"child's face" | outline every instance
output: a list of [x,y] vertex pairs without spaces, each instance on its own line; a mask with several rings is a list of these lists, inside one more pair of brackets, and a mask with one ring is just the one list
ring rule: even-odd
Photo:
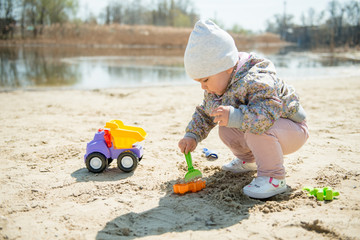
[[231,73],[233,69],[234,68],[230,68],[230,69],[208,77],[198,79],[194,79],[201,84],[202,89],[203,89],[209,93],[215,94],[218,95],[222,95],[224,94],[230,80]]

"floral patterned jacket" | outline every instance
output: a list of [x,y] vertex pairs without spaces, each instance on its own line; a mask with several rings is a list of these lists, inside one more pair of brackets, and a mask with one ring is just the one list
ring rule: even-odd
[[276,76],[275,67],[271,61],[258,57],[254,54],[250,54],[248,59],[238,70],[231,80],[224,94],[220,97],[214,94],[204,92],[204,96],[203,103],[197,107],[187,127],[185,136],[194,138],[199,142],[206,138],[210,131],[217,125],[213,121],[214,117],[210,117],[210,114],[213,110],[221,105],[226,106],[232,106],[230,114],[228,127],[235,127],[243,131],[249,131],[256,134],[261,134],[268,130],[279,117],[288,118],[301,123],[305,118],[305,113],[299,103],[299,98],[294,89]]

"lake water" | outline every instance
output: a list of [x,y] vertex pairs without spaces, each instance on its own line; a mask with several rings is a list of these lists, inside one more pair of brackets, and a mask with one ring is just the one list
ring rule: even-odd
[[[25,46],[23,47],[0,47],[0,78],[0,90],[37,88],[35,87],[54,87],[82,89],[114,88],[146,86],[171,85],[186,85],[195,83],[185,73],[183,65],[183,49],[170,49],[166,50],[152,49],[109,49],[95,48],[89,49],[85,48]],[[323,54],[315,54],[307,52],[290,51],[285,49],[278,49],[272,52],[258,51],[259,55],[267,57],[274,62],[279,76],[284,79],[296,80],[324,78],[329,77],[334,78],[346,76],[360,76],[360,61],[337,58],[331,55]]]

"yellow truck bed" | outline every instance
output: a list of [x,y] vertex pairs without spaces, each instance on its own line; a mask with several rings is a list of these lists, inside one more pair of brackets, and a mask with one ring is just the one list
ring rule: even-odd
[[105,128],[110,129],[110,133],[112,137],[112,141],[114,145],[114,148],[121,149],[128,148],[132,148],[133,143],[139,142],[144,140],[147,134],[142,128],[138,127],[128,126],[124,125],[122,121],[118,120],[110,120],[112,121],[106,122]]

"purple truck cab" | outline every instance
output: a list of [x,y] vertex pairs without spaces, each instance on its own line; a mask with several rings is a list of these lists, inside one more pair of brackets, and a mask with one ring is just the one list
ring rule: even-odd
[[95,173],[99,173],[105,170],[109,166],[113,159],[117,159],[118,166],[122,171],[127,172],[131,172],[135,170],[139,162],[143,156],[143,147],[139,144],[133,144],[131,148],[115,148],[112,141],[112,137],[109,130],[100,129],[95,135],[92,141],[87,144],[86,153],[84,157],[85,164],[89,171]]

